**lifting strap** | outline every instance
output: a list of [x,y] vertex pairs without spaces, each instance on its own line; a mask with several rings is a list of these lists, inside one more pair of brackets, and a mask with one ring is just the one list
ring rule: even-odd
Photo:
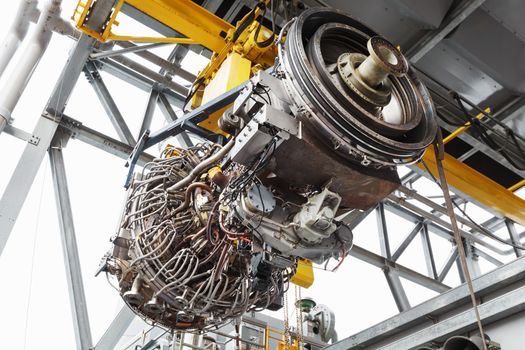
[[439,128],[435,143],[433,144],[436,158],[436,164],[439,176],[439,182],[442,189],[446,205],[447,211],[451,224],[455,242],[457,247],[460,259],[460,263],[469,291],[473,308],[475,314],[478,327],[483,343],[483,350],[487,350],[487,343],[479,311],[478,301],[476,297],[470,273],[468,268],[465,250],[460,232],[458,226],[456,216],[454,210],[453,203],[450,196],[449,189],[442,163],[444,156],[444,147],[442,134]]

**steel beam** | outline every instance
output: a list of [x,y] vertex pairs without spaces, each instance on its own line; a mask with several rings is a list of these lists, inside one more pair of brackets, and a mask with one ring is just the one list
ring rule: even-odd
[[20,140],[27,142],[32,138],[32,134],[29,133],[10,124],[7,124],[4,129],[4,132]]
[[[479,264],[479,258],[474,247],[473,246],[468,240],[465,240],[465,248],[467,264],[468,269],[471,276],[473,278],[477,277],[481,275],[481,270]],[[458,268],[460,274],[463,274],[463,270]]]
[[[521,245],[520,238],[518,234],[515,226],[513,222],[509,220],[505,220],[505,223],[507,227],[510,237],[510,242],[514,245]],[[518,247],[513,247],[513,249],[517,257],[521,257],[524,253],[523,250],[516,248]]]
[[[395,340],[407,332],[414,334],[418,330],[432,325],[439,320],[441,315],[445,315],[455,310],[460,311],[462,307],[470,307],[470,296],[468,286],[465,284],[450,290],[410,309],[405,312],[392,317],[356,334],[342,340],[325,348],[327,350],[341,350],[376,349],[389,340]],[[500,291],[504,291],[513,286],[523,286],[525,275],[525,259],[521,258],[501,267],[473,280],[474,289],[477,296],[482,299]],[[525,293],[522,289],[515,289],[512,295],[512,300],[517,300],[513,297],[519,297],[520,303],[512,305],[508,303],[509,299],[503,299],[497,298],[481,305],[483,317],[487,315],[487,305],[491,305],[490,308],[500,306],[499,312],[518,312],[525,297]],[[475,322],[475,316],[468,314],[468,322]],[[395,349],[409,349],[413,346],[400,346]],[[449,324],[449,330],[453,329],[453,325]],[[516,306],[519,309],[511,309]],[[421,345],[424,341],[415,345]]]
[[47,117],[40,117],[30,139],[27,143],[25,148],[4,192],[0,200],[0,255],[1,255],[31,187],[56,130],[58,126],[58,122]]
[[[56,131],[66,104],[73,90],[77,80],[91,51],[94,40],[88,36],[83,34],[76,43],[46,105],[45,110],[36,125],[33,134],[34,139],[30,139],[21,157],[5,191],[0,201],[0,255],[3,250],[36,175],[47,150]],[[101,27],[110,12],[104,13],[103,9],[111,8],[108,4],[113,4],[114,0],[99,0],[94,6],[92,15],[88,23],[93,27]]]
[[125,142],[133,147],[136,142],[132,134],[111,95],[97,69],[94,63],[90,62],[87,62],[84,68],[84,72],[89,82],[92,86],[104,109],[121,141]]
[[152,133],[146,141],[144,147],[146,149],[170,136],[180,133],[184,128],[184,126],[190,122],[195,124],[205,119],[212,113],[226,106],[234,101],[237,97],[241,90],[245,88],[245,84],[241,84],[209,102],[185,114],[184,116],[169,124],[157,131]]
[[[136,72],[129,68],[119,63],[109,60],[103,60],[103,65],[98,69],[108,73],[144,91],[149,93],[153,87],[157,82]],[[183,96],[169,89],[164,89],[163,91],[170,103],[181,108],[184,100]]]
[[392,256],[392,261],[397,261],[398,259],[414,239],[421,230],[421,229],[423,225],[420,221],[403,240],[397,248]]
[[[189,48],[185,45],[177,45],[172,51],[168,57],[168,61],[178,66],[180,66],[182,61],[186,56],[189,51]],[[167,75],[165,76],[170,76],[171,73],[163,68],[160,70],[160,74]]]
[[385,258],[356,245],[350,250],[349,255],[379,268],[394,270],[397,275],[422,286],[440,293],[444,292],[450,289],[450,287],[442,283],[399,264]]
[[497,267],[504,265],[505,264],[491,255],[488,254],[482,250],[475,247],[474,248],[474,253],[479,257],[484,259],[489,262],[493,264]]
[[66,276],[69,292],[72,315],[76,341],[76,348],[80,350],[88,350],[92,348],[92,341],[86,302],[84,291],[80,262],[74,227],[72,210],[69,195],[65,168],[60,137],[60,133],[57,133],[49,152],[49,156],[52,174],[55,193],[58,218],[60,228],[62,244],[65,262]]
[[390,290],[395,302],[400,313],[409,309],[410,309],[410,304],[399,276],[396,272],[389,269],[384,269],[383,271],[388,284]]
[[443,282],[446,277],[450,271],[450,270],[454,264],[457,260],[458,256],[458,252],[457,247],[454,247],[450,253],[449,257],[448,257],[443,266],[438,274],[438,281]]
[[356,227],[367,217],[376,209],[373,207],[365,211],[357,210],[352,211],[348,214],[344,214],[344,217],[341,219],[338,218],[338,220],[342,220],[350,230],[352,230]]
[[[400,192],[406,195],[407,199],[412,199],[412,198],[429,207],[433,209],[429,212],[437,217],[444,215],[448,216],[447,209],[443,206],[435,202],[430,199],[419,194],[416,191],[403,186],[400,186],[398,189]],[[480,232],[479,228],[473,223],[464,217],[457,215],[457,221],[462,224],[478,232]],[[459,206],[462,203],[466,201],[462,198],[456,198],[452,200]]]
[[485,2],[485,0],[461,0],[458,4],[442,22],[440,28],[431,31],[426,34],[413,45],[405,54],[408,59],[414,63],[418,61],[433,48],[459,25],[473,12]]
[[[476,315],[474,309],[470,309],[436,324],[378,349],[380,350],[388,350],[411,349],[429,342],[438,341],[444,342],[447,338],[455,335],[472,331],[477,329]],[[480,317],[482,322],[494,322],[511,316],[525,310],[525,287],[522,287],[480,305],[479,310]]]
[[[90,54],[91,59],[99,59],[130,53],[135,53],[155,48],[169,45],[173,45],[173,43],[165,42],[159,42],[140,45],[135,45],[130,42],[120,41],[115,43],[124,48],[123,49],[104,51],[99,52]],[[126,45],[122,43],[128,43],[132,45]]]
[[497,112],[493,113],[493,117],[501,122],[506,123],[511,120],[515,118],[525,114],[525,96],[521,96],[514,99],[509,105]]
[[[170,77],[176,75],[190,82],[192,82],[196,79],[195,75],[181,68],[179,64],[170,62],[169,60],[166,60],[148,51],[131,51],[136,55],[162,68],[161,75],[167,75],[166,72],[170,72]],[[141,46],[138,46],[130,42],[123,41],[121,42],[117,42],[117,45],[124,47],[126,49],[131,50],[135,48],[141,48]],[[182,47],[182,44],[177,46]]]
[[431,243],[427,225],[425,223],[421,231],[420,230],[423,251],[427,268],[428,274],[431,278],[438,279],[438,275],[437,271],[434,257]]
[[[165,117],[168,122],[174,122],[178,117],[164,94],[160,93],[158,97],[157,103],[161,111]],[[189,147],[193,146],[193,142],[191,140],[189,136],[186,132],[183,132],[178,135],[176,135],[176,139],[185,147]]]
[[224,47],[226,43],[224,38],[224,34],[233,29],[233,26],[224,20],[189,0],[181,0],[177,1],[171,0],[152,0],[148,1],[136,0],[126,0],[126,3],[187,37],[194,39],[203,46],[215,52],[220,52]]
[[182,117],[172,122],[150,135],[149,128],[150,120],[152,114],[148,112],[153,110],[157,100],[158,94],[157,90],[153,87],[140,131],[139,139],[133,151],[130,155],[129,160],[127,165],[129,169],[125,187],[129,186],[137,159],[138,155],[144,150],[162,141],[171,136],[176,136],[185,131],[193,133],[205,139],[220,143],[224,136],[216,134],[195,124],[207,118],[212,113],[233,102],[240,92],[246,85],[243,83],[209,102],[187,113]]
[[[122,159],[126,160],[133,149],[132,147],[126,144],[101,133],[85,126],[80,122],[65,115],[64,114],[60,123],[60,127],[66,129],[71,133],[71,137],[97,148],[103,151],[116,156]],[[154,157],[143,152],[139,157],[137,163],[142,166],[149,162],[153,161]]]
[[82,34],[75,46],[61,74],[48,102],[45,110],[51,115],[56,116],[60,116],[64,111],[66,105],[79,77],[92,49],[95,40],[85,34]]
[[[397,270],[385,265],[383,271],[393,298],[399,311],[402,312],[410,308],[410,304],[407,297],[399,275]],[[380,244],[381,254],[387,261],[393,261],[391,253],[385,214],[383,203],[379,203],[375,210],[376,212],[376,216],[379,239]]]
[[148,100],[143,117],[143,118],[139,132],[138,137],[139,139],[143,135],[145,131],[150,129],[154,114],[156,105],[157,105],[157,101],[159,94],[158,90],[154,86],[150,92]]
[[126,305],[124,305],[109,326],[95,346],[94,350],[114,350],[121,338],[132,322],[135,318],[135,313]]
[[[140,23],[146,26],[160,34],[165,37],[171,38],[182,37],[182,35],[173,29],[140,11],[134,7],[124,3],[120,11],[125,14]],[[211,51],[208,50],[199,45],[193,44],[189,45],[183,45],[197,54],[210,58],[212,55]]]
[[114,56],[105,60],[114,61],[129,68],[143,76],[158,83],[162,88],[167,88],[172,90],[178,94],[182,96],[186,96],[188,92],[188,89],[181,85],[173,81],[169,78],[158,73],[128,58],[124,56]]
[[385,258],[390,259],[392,258],[391,253],[387,227],[384,208],[384,204],[382,202],[377,205],[376,212],[377,226],[379,238],[381,253]]

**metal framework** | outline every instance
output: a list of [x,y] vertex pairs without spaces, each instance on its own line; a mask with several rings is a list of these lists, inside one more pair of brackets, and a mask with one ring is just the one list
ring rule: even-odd
[[[163,44],[136,45],[129,42],[120,42],[121,49],[100,49],[93,38],[83,34],[77,40],[53,92],[33,131],[28,132],[9,126],[4,131],[27,144],[0,202],[0,255],[3,250],[45,155],[49,154],[55,191],[73,318],[78,349],[91,349],[94,344],[90,330],[72,214],[62,151],[69,139],[79,140],[120,158],[130,160],[130,165],[142,165],[152,160],[153,156],[142,151],[167,136],[178,134],[180,143],[191,144],[189,134],[213,140],[217,136],[195,125],[211,112],[231,102],[242,86],[180,117],[176,113],[182,105],[187,89],[171,79],[175,75],[191,83],[195,75],[180,68],[180,63],[189,49],[177,44],[169,58],[164,59],[148,51]],[[403,187],[375,208],[366,212],[352,212],[344,220],[354,229],[369,215],[375,215],[381,251],[377,253],[355,245],[349,254],[382,270],[399,311],[405,313],[331,347],[335,349],[361,348],[372,341],[405,331],[430,315],[434,317],[466,302],[466,286],[452,290],[444,281],[454,265],[459,264],[457,249],[453,244],[450,222],[443,218],[446,211],[444,205],[423,196],[413,189],[415,181],[420,181],[421,169],[414,168],[402,179]],[[463,225],[461,232],[468,255],[470,271],[473,276],[479,275],[478,259],[483,259],[501,268],[475,281],[480,297],[492,290],[495,282],[502,287],[525,274],[525,261],[521,259],[503,267],[502,259],[510,255],[520,257],[524,253],[516,248],[502,249],[492,243],[477,226],[464,217],[459,216],[459,223]],[[92,86],[118,136],[118,140],[101,133],[64,114],[66,104],[78,79],[83,72]],[[132,134],[103,80],[101,72],[105,72],[150,93],[138,136]],[[408,52],[417,60],[484,1],[463,1],[458,9],[438,32],[432,33]],[[506,294],[503,299],[481,304],[482,317],[505,316],[512,307],[523,307],[525,292],[521,288]],[[120,312],[94,348],[98,350],[113,349],[133,318],[133,314],[125,307]],[[512,219],[523,223],[521,212],[509,218],[495,216],[480,225],[493,233],[504,227],[508,230],[507,242],[515,244],[522,242],[525,232],[518,232]],[[442,294],[437,298],[414,308],[403,287],[402,278]],[[417,237],[421,238],[426,273],[417,272],[413,267],[401,265],[398,260]],[[114,0],[98,0],[96,9],[85,23],[94,30],[101,30],[112,9]],[[392,245],[391,234],[398,227],[390,227],[387,212],[399,216],[412,223],[398,247]],[[449,256],[443,264],[437,265],[431,235],[436,235],[451,241]],[[418,339],[430,340],[448,334],[454,327],[437,325],[419,332]],[[159,107],[169,124],[162,129],[149,133],[154,110]],[[463,330],[475,319],[466,311],[456,316],[460,325],[456,330]],[[159,70],[155,71],[123,55],[132,53],[155,64]],[[403,348],[416,345],[413,335],[402,339]],[[468,203],[470,199],[459,192],[455,198],[458,204]],[[142,17],[145,25],[158,26],[150,18]],[[524,109],[520,99],[511,110]],[[209,49],[217,49],[215,41],[206,45]],[[141,1],[125,1],[138,7]],[[508,111],[499,116],[507,119]],[[438,310],[438,305],[449,305]],[[151,3],[159,6],[160,0]],[[460,281],[465,281],[460,272]]]

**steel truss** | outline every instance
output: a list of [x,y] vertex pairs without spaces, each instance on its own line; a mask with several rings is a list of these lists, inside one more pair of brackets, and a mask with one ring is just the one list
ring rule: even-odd
[[[0,201],[0,255],[4,248],[45,154],[49,154],[51,165],[73,316],[78,349],[89,349],[93,347],[83,287],[62,151],[70,138],[78,140],[123,159],[130,157],[130,164],[143,165],[154,158],[143,150],[169,136],[179,135],[181,144],[191,145],[190,134],[209,139],[216,137],[195,124],[211,112],[231,102],[240,89],[235,89],[214,101],[179,118],[176,113],[182,106],[187,89],[171,80],[174,74],[191,82],[195,75],[180,69],[180,63],[189,49],[178,44],[167,59],[160,58],[147,50],[160,45],[137,46],[128,42],[121,45],[122,49],[101,49],[91,37],[81,34],[48,102],[32,133],[9,126],[4,131],[26,143],[26,147]],[[400,312],[407,312],[384,322],[383,336],[400,332],[407,329],[431,314],[435,314],[439,305],[465,303],[467,293],[465,285],[453,290],[443,282],[455,264],[459,264],[457,250],[454,246],[450,223],[442,216],[447,212],[444,206],[417,193],[411,187],[421,176],[418,170],[414,169],[402,179],[403,186],[376,207],[364,212],[358,211],[351,212],[344,219],[350,227],[355,228],[369,215],[376,215],[380,246],[380,254],[355,245],[349,255],[379,268],[383,271],[394,300]],[[483,232],[468,220],[460,216],[458,222],[466,227],[461,232],[467,252],[471,274],[476,277],[480,274],[478,259],[484,259],[501,268],[475,281],[478,292],[491,291],[490,285],[496,282],[504,284],[503,277],[513,281],[525,273],[525,262],[522,258],[504,267],[501,258],[510,255],[520,257],[524,252],[515,248],[503,250],[484,238]],[[65,106],[81,73],[86,75],[118,135],[119,141],[99,132],[64,114]],[[121,114],[101,76],[100,71],[106,72],[150,94],[143,118],[140,135],[133,135],[127,125],[125,116]],[[96,346],[96,350],[113,349],[134,317],[131,311],[124,306]],[[426,273],[422,274],[413,268],[399,264],[398,260],[417,236],[421,237]],[[413,308],[403,286],[403,278],[443,295],[426,303]],[[519,233],[511,219],[494,217],[481,224],[484,228],[493,232],[503,227],[508,229],[508,242],[515,244],[523,242],[524,232]],[[390,226],[386,216],[387,212],[400,216],[413,224],[399,245],[395,247],[391,244],[392,232],[398,229]],[[100,0],[88,23],[92,28],[100,28],[111,11],[113,0]],[[431,240],[433,234],[451,241],[451,247],[447,260],[441,265],[437,264]],[[333,346],[337,349],[369,344],[382,326],[374,328]],[[158,105],[169,124],[165,128],[149,133],[153,112]],[[158,66],[159,71],[155,71],[122,55],[126,53],[136,54]],[[506,313],[494,304],[481,305],[486,315]],[[508,308],[523,304],[523,294],[518,299],[519,288],[512,296],[512,303],[502,306]],[[446,334],[436,329],[423,334],[435,336]],[[455,203],[468,203],[468,199],[458,194]],[[433,40],[423,44],[426,50]],[[459,278],[463,283],[464,279],[458,268]],[[456,316],[468,318],[466,313]]]

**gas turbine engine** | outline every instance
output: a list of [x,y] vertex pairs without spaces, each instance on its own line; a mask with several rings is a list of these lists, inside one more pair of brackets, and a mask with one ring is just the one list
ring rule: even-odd
[[395,166],[417,162],[436,134],[433,105],[426,89],[409,67],[405,58],[394,46],[367,27],[344,13],[328,9],[312,9],[304,12],[291,23],[286,25],[278,39],[279,57],[271,73],[262,71],[249,81],[232,106],[219,120],[220,129],[231,136],[225,145],[205,143],[184,149],[168,146],[160,158],[149,164],[133,180],[113,250],[107,257],[104,269],[117,278],[119,291],[128,305],[143,318],[172,329],[200,330],[221,324],[248,311],[280,308],[280,300],[296,270],[298,259],[307,259],[320,263],[330,258],[345,257],[352,245],[352,233],[338,217],[354,209],[365,210],[375,205],[400,185]]

